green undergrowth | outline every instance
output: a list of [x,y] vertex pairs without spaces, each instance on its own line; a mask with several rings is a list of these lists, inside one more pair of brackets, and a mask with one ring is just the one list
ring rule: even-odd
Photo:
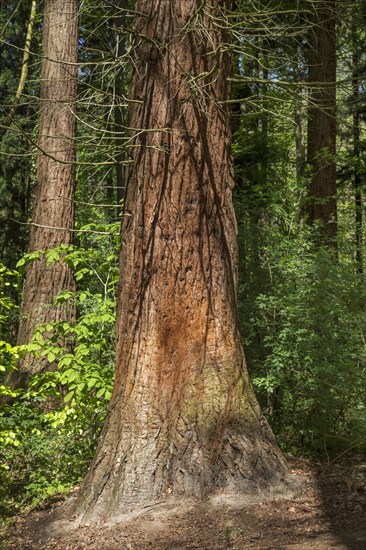
[[[0,265],[1,288],[0,293],[0,380],[17,365],[18,358],[27,352],[57,363],[59,369],[33,377],[29,389],[13,392],[2,383],[0,393],[12,401],[0,404],[0,514],[5,525],[16,513],[33,507],[54,494],[67,492],[82,479],[93,457],[106,413],[113,383],[115,359],[114,335],[116,286],[118,275],[118,229],[114,225],[107,235],[85,235],[78,245],[26,255],[19,263],[17,272]],[[260,249],[254,254],[249,251],[254,235],[239,234],[247,250],[245,269],[240,267],[239,310],[249,371],[257,395],[283,450],[288,454],[306,456],[331,461],[365,453],[366,385],[366,292],[362,275],[356,273],[346,261],[314,246],[306,232],[279,239],[275,230],[262,236]],[[64,291],[55,301],[75,300],[78,314],[76,323],[52,323],[37,329],[31,342],[26,346],[15,346],[14,340],[18,310],[16,305],[22,271],[30,261],[37,261],[45,253],[48,262],[63,260],[73,268],[77,284],[76,296]],[[58,344],[60,338],[67,343],[62,347]]]
[[[93,456],[104,420],[113,385],[115,358],[115,296],[118,272],[119,224],[104,226],[90,225],[84,228],[92,233],[82,234],[79,245],[27,254],[18,263],[18,271],[11,271],[1,265],[0,324],[1,331],[0,352],[0,396],[2,400],[0,407],[0,515],[4,525],[19,511],[32,508],[46,498],[58,493],[65,493],[82,479]],[[11,334],[15,332],[17,312],[16,299],[20,277],[29,262],[39,260],[44,254],[48,263],[64,260],[73,269],[77,285],[76,295],[64,291],[55,298],[56,304],[69,300],[75,301],[78,315],[76,323],[52,323],[37,328],[32,340],[28,345],[16,346]],[[17,367],[18,359],[28,352],[58,365],[57,371],[43,373],[33,377],[28,388],[14,391],[4,384],[5,374]],[[93,233],[94,229],[108,234]]]
[[306,232],[280,239],[274,228],[262,237],[260,259],[252,273],[246,272],[239,289],[240,315],[248,365],[253,384],[262,406],[276,434],[282,448],[288,453],[333,460],[348,453],[366,453],[366,288],[363,275],[355,272],[354,266],[341,257],[337,259],[333,253],[318,247]]

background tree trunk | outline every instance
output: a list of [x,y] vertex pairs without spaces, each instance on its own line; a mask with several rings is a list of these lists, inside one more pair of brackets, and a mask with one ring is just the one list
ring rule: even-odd
[[[122,202],[124,198],[125,190],[125,168],[124,163],[125,159],[124,144],[125,140],[126,126],[125,121],[126,115],[124,105],[123,107],[124,86],[126,79],[123,68],[118,67],[115,82],[115,103],[114,113],[117,155],[116,156],[116,191],[117,213],[117,218],[119,218],[122,212]],[[117,43],[116,46],[116,55],[119,60],[123,59],[126,53],[126,34],[124,30],[126,14],[128,3],[126,0],[120,0],[119,4],[121,11],[117,19],[115,34]]]
[[118,303],[116,380],[107,419],[95,460],[81,489],[76,507],[78,514],[102,520],[171,495],[204,497],[215,489],[253,491],[284,475],[286,466],[269,427],[262,416],[248,378],[236,315],[236,224],[232,204],[233,170],[230,147],[229,109],[224,102],[229,96],[228,80],[231,64],[228,53],[220,50],[224,24],[220,16],[230,2],[202,3],[198,0],[154,2],[139,0],[136,5],[134,62],[130,93],[129,127],[135,129],[131,151],[133,162],[128,175],[122,236],[120,285]]
[[13,104],[8,114],[4,124],[0,128],[0,140],[2,140],[12,122],[25,87],[27,79],[28,73],[31,45],[34,23],[36,15],[36,0],[32,0],[31,5],[31,9],[27,27],[26,38],[23,53],[22,65],[21,72]]
[[305,78],[305,71],[303,61],[303,47],[300,43],[297,48],[296,56],[294,60],[293,71],[294,83],[297,83],[298,85],[294,99],[294,112],[295,134],[296,162],[296,180],[300,195],[303,187],[306,169],[306,150],[304,140],[303,122],[304,118],[303,107],[303,99],[304,89],[301,85]]
[[[41,81],[41,96],[37,164],[37,179],[28,252],[54,248],[71,242],[74,217],[75,151],[75,116],[74,112],[77,89],[77,47],[78,29],[77,0],[46,0],[44,9],[43,54]],[[75,291],[75,285],[73,276],[68,266],[61,261],[48,265],[44,257],[38,261],[34,261],[28,266],[24,284],[20,321],[17,344],[28,343],[38,325],[63,320],[73,321],[75,317],[74,307],[67,302],[61,305],[53,305],[53,299],[63,290]],[[14,387],[26,385],[30,376],[53,366],[44,359],[38,359],[29,353],[20,363],[18,372],[12,373],[9,383]]]
[[360,74],[361,51],[357,39],[357,27],[354,18],[352,21],[352,54],[353,76],[352,80],[353,104],[353,112],[352,117],[353,125],[352,129],[353,139],[354,173],[355,218],[356,264],[357,272],[363,274],[363,202],[362,195],[361,154],[361,143],[360,139],[361,135],[361,122],[360,109],[361,99],[359,78]]
[[331,248],[336,248],[337,225],[336,172],[335,156],[336,150],[336,41],[335,18],[335,1],[317,2],[315,11],[310,20],[309,66],[308,79],[310,90],[308,117],[308,148],[307,153],[308,163],[312,170],[308,198],[308,220],[311,224],[316,221],[320,223],[324,243]]

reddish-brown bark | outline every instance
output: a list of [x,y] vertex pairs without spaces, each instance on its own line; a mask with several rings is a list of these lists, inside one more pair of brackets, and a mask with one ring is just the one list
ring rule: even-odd
[[316,222],[320,224],[320,228],[323,238],[323,242],[331,248],[336,248],[337,227],[336,168],[335,160],[336,146],[336,40],[335,17],[335,0],[317,2],[311,21],[309,56],[309,70],[308,79],[310,87],[310,93],[308,115],[308,163],[311,168],[311,176],[308,197],[308,221],[312,223]]
[[229,96],[230,57],[220,47],[223,36],[222,23],[215,20],[230,3],[216,1],[202,4],[199,0],[162,0],[158,2],[139,0],[136,6],[134,63],[130,88],[131,101],[129,125],[133,130],[131,153],[133,163],[128,176],[122,232],[121,269],[118,303],[116,379],[108,415],[97,454],[80,492],[76,507],[77,514],[102,520],[172,495],[204,497],[217,489],[240,489],[252,491],[286,474],[286,467],[269,428],[261,413],[249,381],[236,316],[236,223],[232,204],[233,170],[230,148],[229,111],[225,101]]
[[[46,0],[44,8],[43,35],[43,55],[41,79],[41,93],[37,164],[37,178],[28,251],[51,249],[71,242],[74,219],[73,205],[75,172],[75,147],[74,143],[75,125],[74,103],[76,99],[77,87],[77,70],[78,4],[77,0]],[[68,266],[61,261],[50,265],[43,258],[30,264],[27,269],[24,285],[18,339],[18,345],[28,343],[38,325],[61,320],[73,321],[75,314],[74,307],[67,304],[53,305],[53,299],[62,290],[74,291],[75,287],[73,276]],[[38,359],[29,354],[19,363],[19,370],[13,373],[8,382],[14,387],[26,384],[30,376],[52,366],[44,359]]]

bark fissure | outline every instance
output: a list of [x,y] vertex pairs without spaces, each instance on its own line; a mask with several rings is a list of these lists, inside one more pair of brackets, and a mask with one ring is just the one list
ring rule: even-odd
[[[76,505],[77,513],[101,519],[143,506],[150,501],[166,499],[169,495],[202,498],[215,491],[233,488],[244,483],[246,491],[285,475],[286,467],[269,428],[262,416],[248,378],[236,314],[236,223],[232,203],[233,173],[230,145],[229,111],[224,102],[229,96],[228,78],[231,64],[228,54],[220,51],[221,29],[215,27],[213,18],[220,10],[218,1],[206,5],[200,16],[203,33],[187,27],[187,23],[202,4],[197,0],[152,3],[138,0],[136,13],[149,13],[148,17],[136,16],[135,29],[139,34],[139,47],[134,61],[130,92],[133,97],[145,98],[143,104],[130,104],[129,127],[150,130],[144,133],[136,131],[131,152],[133,163],[129,170],[124,207],[131,215],[123,220],[120,283],[118,301],[116,380],[108,416],[94,464],[84,482]],[[201,88],[192,87],[192,82],[199,74]],[[156,43],[163,45],[156,51]]]

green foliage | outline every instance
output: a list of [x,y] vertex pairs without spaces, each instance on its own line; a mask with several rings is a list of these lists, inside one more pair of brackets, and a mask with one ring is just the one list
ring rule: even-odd
[[[39,327],[27,349],[31,353],[46,356],[49,362],[57,361],[58,369],[52,372],[48,372],[33,378],[32,387],[37,389],[38,393],[46,396],[50,393],[58,392],[58,388],[64,388],[64,402],[87,403],[91,406],[96,405],[101,398],[109,400],[112,388],[115,356],[114,347],[115,302],[110,296],[113,292],[107,288],[108,295],[104,297],[100,294],[93,294],[85,290],[77,292],[77,304],[85,311],[79,315],[77,323],[73,325],[65,322],[61,323],[51,323],[44,327]],[[56,301],[74,298],[62,293],[56,299]],[[66,342],[66,346],[60,347],[59,341]]]
[[19,278],[19,274],[17,271],[8,269],[0,260],[0,334],[3,338],[5,337],[9,338],[11,331],[13,328],[14,321],[17,311],[15,304],[15,300],[18,290]]
[[[21,400],[17,400],[11,407],[3,407],[0,418],[1,423],[0,442],[0,515],[4,518],[9,517],[25,506],[34,506],[43,499],[56,493],[67,492],[72,485],[80,481],[90,462],[97,443],[100,428],[105,412],[105,406],[101,405],[93,409],[80,404],[74,407],[63,407],[54,412],[46,412],[41,408],[35,407],[25,395]],[[3,433],[8,433],[8,438],[4,440]]]
[[42,28],[37,17],[31,43],[31,53],[27,80],[24,91],[24,96],[21,97],[11,122],[8,117],[13,105],[22,67],[26,31],[30,14],[30,2],[13,0],[1,4],[0,17],[0,33],[1,37],[0,64],[0,191],[1,198],[0,213],[0,258],[10,267],[14,267],[27,242],[27,227],[16,222],[25,223],[31,208],[30,201],[35,162],[31,155],[32,147],[29,138],[33,139],[36,132],[36,114],[38,107],[40,64],[32,57],[39,52],[39,45]]
[[362,278],[354,271],[353,267],[336,261],[334,254],[326,250],[316,248],[309,232],[303,228],[300,234],[286,237],[274,228],[263,237],[260,253],[260,267],[256,270],[255,279],[243,281],[240,290],[242,321],[247,357],[253,383],[263,407],[267,413],[283,447],[291,452],[336,454],[357,442],[356,448],[366,448],[364,429],[366,418],[366,319],[365,315],[366,293]]
[[[15,303],[15,299],[17,295],[18,289],[19,276],[18,272],[9,269],[0,262],[0,394],[11,396],[15,393],[10,389],[1,384],[1,378],[6,371],[10,371],[16,368],[16,363],[19,358],[20,347],[13,345],[12,340],[16,323],[18,309]],[[0,444],[8,444],[12,442],[16,445],[17,441],[14,432],[6,432],[0,432]]]
[[[259,32],[244,45],[240,36],[234,70],[233,98],[240,101],[233,104],[232,118],[234,163],[237,183],[234,196],[239,229],[239,268],[240,280],[238,298],[239,314],[248,366],[257,395],[283,448],[289,452],[336,457],[345,450],[365,451],[366,402],[365,309],[366,304],[365,279],[356,263],[355,176],[357,171],[363,182],[365,170],[365,137],[362,113],[364,98],[364,26],[358,6],[338,5],[339,21],[345,21],[336,28],[339,42],[338,76],[343,85],[337,88],[337,156],[338,258],[320,247],[316,226],[311,232],[306,223],[306,207],[310,167],[306,166],[307,98],[304,92],[307,72],[306,33],[299,36],[287,32],[279,39],[281,32],[289,24],[288,17],[298,18],[300,30],[308,15],[300,11],[274,14],[270,26],[276,25],[277,37],[262,27],[260,19],[265,20],[265,11],[253,12]],[[353,117],[359,113],[359,144],[355,143]],[[248,5],[244,0],[236,4],[239,10]],[[325,150],[319,152],[320,157],[328,157]],[[304,3],[303,7],[313,9],[312,5]]]
[[[73,268],[78,284],[76,296],[68,292],[61,293],[54,301],[75,300],[78,313],[77,321],[74,325],[64,322],[52,323],[38,327],[31,342],[23,346],[15,346],[5,339],[0,342],[0,355],[3,374],[16,367],[17,360],[21,354],[31,353],[38,357],[42,355],[58,365],[56,371],[42,373],[33,377],[28,389],[13,391],[4,384],[0,385],[0,396],[16,398],[12,403],[3,402],[0,406],[0,497],[1,503],[0,516],[9,517],[25,506],[34,506],[43,499],[56,493],[65,492],[82,478],[92,458],[105,415],[113,384],[115,357],[114,335],[115,315],[115,294],[118,275],[119,224],[102,224],[97,227],[90,225],[81,229],[92,233],[80,232],[78,245],[26,254],[18,263],[19,270],[24,270],[27,265],[45,255],[48,263],[57,262],[61,257]],[[14,305],[9,290],[0,294],[1,326],[5,327]],[[7,289],[15,287],[18,283],[18,273],[2,267],[3,281],[11,281]]]

